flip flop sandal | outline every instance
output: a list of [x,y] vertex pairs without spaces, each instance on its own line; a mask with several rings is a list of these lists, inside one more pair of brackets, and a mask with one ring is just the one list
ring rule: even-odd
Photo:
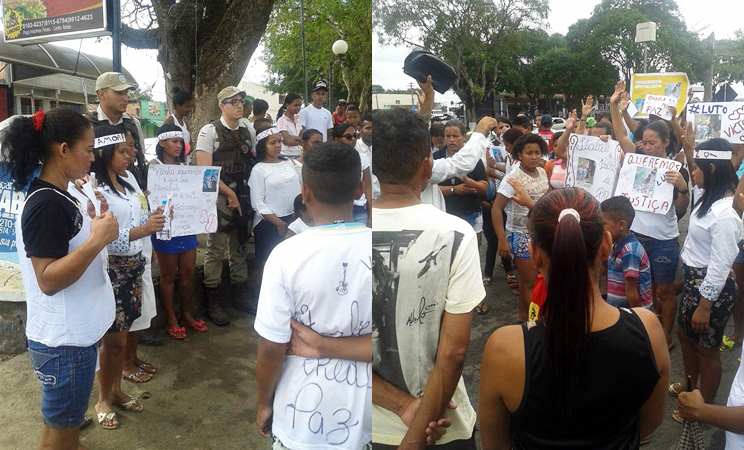
[[491,283],[491,278],[489,277],[483,277],[483,285],[486,286],[490,285]]
[[518,281],[516,276],[514,275],[506,275],[505,277],[507,284],[512,288],[514,288],[515,287],[511,285],[517,285],[518,287]]
[[120,407],[125,410],[131,412],[142,412],[144,409],[144,405],[140,402],[138,398],[129,396],[129,401],[120,404],[118,403],[112,403],[116,406]]
[[169,335],[172,339],[179,340],[184,340],[186,337],[185,327],[174,327],[172,328],[166,328],[167,331]]
[[[106,430],[113,430],[117,429],[119,425],[117,417],[115,412],[105,413],[101,412],[97,414],[98,423],[101,427]],[[108,422],[110,424],[105,426],[104,422]],[[113,425],[114,422],[117,425]],[[113,421],[116,420],[116,422]]]
[[520,294],[519,289],[512,289],[511,292],[512,295],[516,297],[519,297]]
[[720,352],[727,352],[733,349],[733,347],[739,344],[741,344],[729,339],[725,334],[722,339],[722,342],[719,348]]
[[198,332],[207,332],[209,329],[203,320],[199,320],[201,321],[194,322],[190,324],[188,324],[184,323],[184,327],[191,329]]
[[138,368],[147,373],[151,375],[155,374],[157,370],[153,365],[148,362],[144,361],[141,365],[138,366]]
[[680,383],[670,383],[668,389],[668,394],[671,396],[676,397],[678,396],[680,392],[684,392],[684,390],[677,390],[676,385],[680,386],[680,389],[682,389],[682,384]]
[[488,314],[489,310],[489,308],[483,302],[483,304],[476,306],[475,311],[478,315],[484,315]]
[[684,419],[679,415],[679,411],[677,410],[673,410],[671,414],[671,416],[674,421],[679,423],[682,424],[684,423]]
[[92,424],[93,420],[92,416],[86,413],[84,416],[84,420],[80,427],[81,430],[86,428]]
[[639,444],[641,444],[638,446],[643,446],[648,445],[651,441],[650,437],[646,437],[648,438],[641,439]]
[[122,379],[132,382],[137,383],[144,383],[150,381],[151,378],[141,381],[136,378],[141,377],[144,375],[151,375],[146,372],[142,370],[140,370],[136,372],[127,376],[126,375],[122,375]]

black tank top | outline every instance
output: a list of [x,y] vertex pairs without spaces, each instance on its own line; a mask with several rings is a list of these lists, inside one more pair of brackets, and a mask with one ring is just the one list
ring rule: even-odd
[[555,403],[551,386],[551,368],[548,361],[545,327],[541,322],[529,329],[523,324],[525,348],[525,385],[521,403],[512,416],[511,434],[513,449],[518,450],[563,449],[622,450],[639,448],[640,435],[638,414],[641,407],[650,396],[660,376],[658,372],[649,338],[641,319],[631,310],[621,309],[618,322],[606,329],[590,333],[587,338],[586,353],[579,376],[576,389],[571,398],[571,418],[553,411]]

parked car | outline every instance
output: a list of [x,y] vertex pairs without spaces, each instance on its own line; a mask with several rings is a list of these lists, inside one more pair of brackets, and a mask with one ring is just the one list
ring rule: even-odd
[[566,123],[565,119],[555,117],[557,118],[553,118],[553,124],[551,128],[552,131],[560,131],[565,130],[565,123]]

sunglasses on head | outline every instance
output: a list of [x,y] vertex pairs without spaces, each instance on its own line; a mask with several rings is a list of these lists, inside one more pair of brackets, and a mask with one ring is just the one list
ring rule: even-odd
[[246,101],[245,99],[233,99],[231,100],[227,100],[222,102],[222,104],[231,104],[232,106],[245,105]]

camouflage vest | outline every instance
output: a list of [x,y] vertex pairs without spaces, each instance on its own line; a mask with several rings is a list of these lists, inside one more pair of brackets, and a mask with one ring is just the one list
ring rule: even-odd
[[85,117],[92,123],[94,127],[105,125],[112,126],[119,129],[123,132],[129,131],[133,138],[136,151],[136,161],[131,163],[128,169],[134,176],[143,191],[146,190],[147,168],[147,162],[144,153],[144,149],[141,148],[141,144],[139,130],[133,119],[129,117],[123,118],[122,122],[117,125],[111,125],[108,120],[100,120],[96,111],[85,114]]
[[236,130],[231,130],[223,125],[219,119],[212,122],[215,127],[218,140],[218,148],[212,153],[212,165],[221,167],[221,179],[225,184],[230,185],[241,180],[247,180],[251,170],[255,162],[254,151],[250,133],[247,127],[240,127]]

